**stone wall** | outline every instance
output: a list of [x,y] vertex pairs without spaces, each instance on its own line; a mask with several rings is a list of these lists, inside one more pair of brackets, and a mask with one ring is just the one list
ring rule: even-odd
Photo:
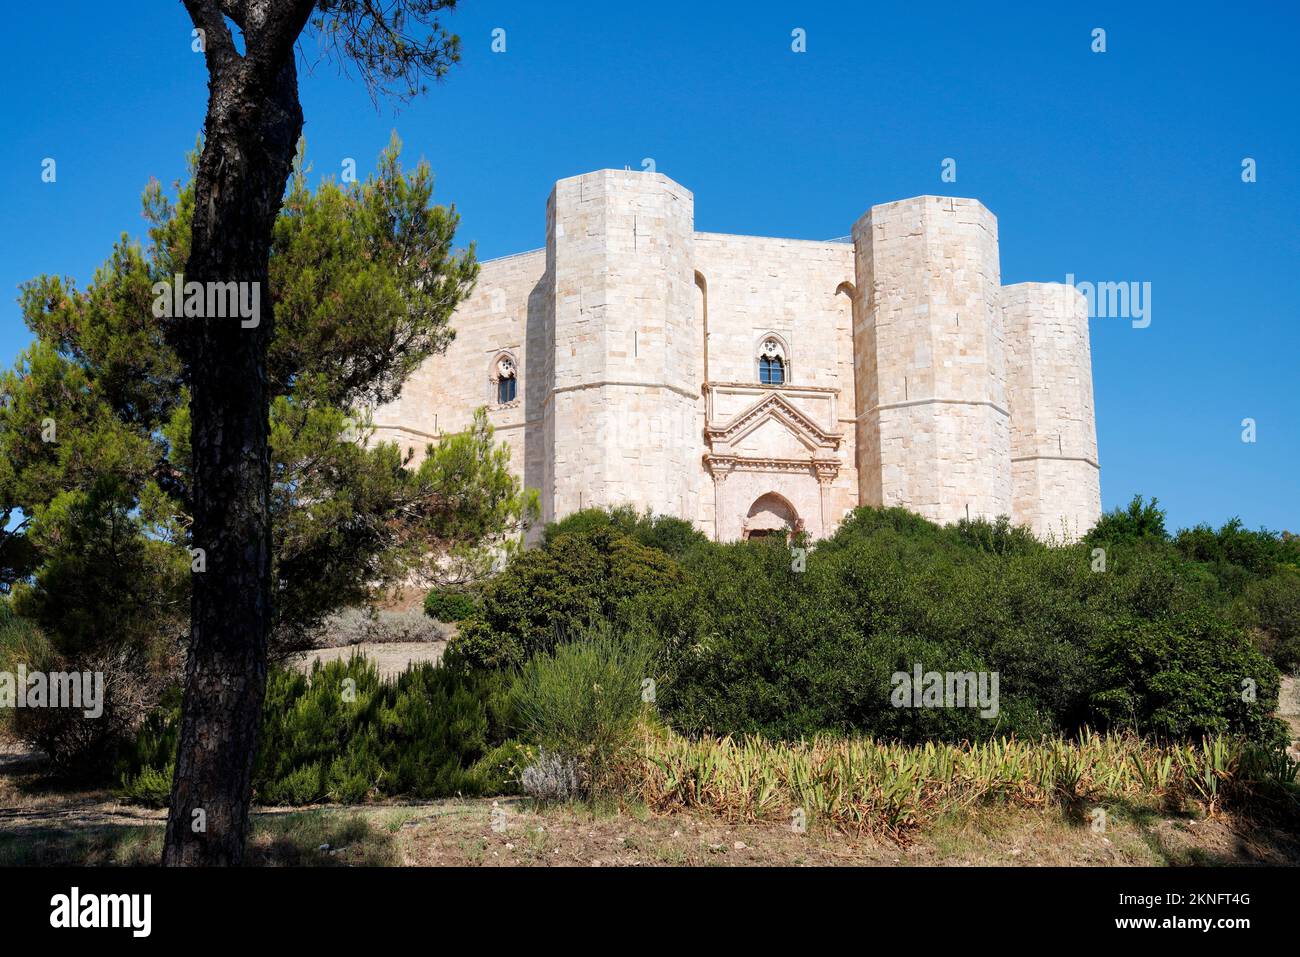
[[906,507],[939,523],[1011,513],[1010,444],[996,218],[976,200],[926,196],[874,207],[854,225],[857,289],[855,324],[859,426],[857,435],[860,494],[863,504]]
[[689,191],[660,174],[606,170],[558,181],[553,195],[548,250],[554,277],[554,360],[550,415],[552,481],[550,494],[542,490],[547,520],[585,507],[627,505],[685,517],[698,515],[698,476],[703,448],[697,424],[701,404],[702,337],[695,325],[693,198]]
[[1021,283],[1002,288],[1003,306],[1009,346],[1009,376],[1011,412],[1012,516],[1015,523],[1029,525],[1038,536],[1072,541],[1088,530],[1100,516],[1100,495],[1086,299],[1076,288],[1057,283]]
[[[853,247],[848,244],[704,233],[695,234],[695,268],[702,278],[707,315],[707,381],[723,386],[742,385],[750,388],[722,388],[713,401],[713,419],[722,424],[761,398],[757,369],[759,348],[765,336],[776,334],[785,345],[787,389],[779,390],[824,429],[844,433],[837,457],[838,469],[828,488],[827,527],[832,528],[858,501],[858,479],[853,447],[853,372],[852,313]],[[754,500],[768,491],[780,493],[796,508],[801,519],[815,532],[822,528],[819,484],[812,468],[802,471],[777,470],[730,477],[721,496],[715,494],[712,474],[702,472],[700,527],[714,530],[713,502],[724,499],[731,513],[717,528],[722,538],[739,537],[740,523]],[[757,431],[738,453],[756,458],[796,456],[812,459],[788,431],[773,423]]]
[[[545,256],[542,249],[483,263],[475,289],[456,311],[452,322],[456,335],[445,354],[430,357],[406,382],[398,400],[374,410],[375,441],[394,441],[413,456],[413,465],[423,460],[426,447],[442,434],[464,431],[470,424],[476,407],[486,406],[498,439],[511,447],[511,466],[520,482],[540,488],[545,458],[540,412],[546,392],[544,370],[546,332],[549,320],[544,278]],[[494,372],[496,358],[506,353],[515,360],[520,383],[517,401],[502,406],[496,403]]]

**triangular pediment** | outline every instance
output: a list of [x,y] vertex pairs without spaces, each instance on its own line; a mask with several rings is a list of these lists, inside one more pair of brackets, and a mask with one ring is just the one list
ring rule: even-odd
[[760,420],[755,427],[747,431],[730,444],[733,453],[748,456],[759,456],[771,458],[803,458],[814,452],[817,446],[804,434],[776,416],[768,416]]
[[797,454],[815,453],[818,449],[836,449],[840,441],[840,434],[827,431],[779,393],[773,392],[765,395],[726,422],[706,429],[713,446],[724,445],[737,452],[749,452],[790,457]]

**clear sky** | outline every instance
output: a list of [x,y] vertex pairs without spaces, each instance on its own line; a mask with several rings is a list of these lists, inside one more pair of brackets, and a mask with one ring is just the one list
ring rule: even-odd
[[[484,259],[543,245],[546,197],[554,180],[601,167],[640,168],[645,158],[696,194],[696,229],[816,239],[840,238],[871,205],[925,193],[976,196],[1000,218],[1002,281],[1150,282],[1150,326],[1138,329],[1127,319],[1093,319],[1092,346],[1104,508],[1124,503],[1136,493],[1158,496],[1175,528],[1239,516],[1247,525],[1300,530],[1300,99],[1300,6],[1295,3],[739,3],[463,2],[447,22],[462,36],[465,56],[446,82],[402,110],[373,105],[361,84],[325,62],[300,77],[309,154],[317,174],[336,173],[350,156],[364,177],[394,128],[407,144],[407,159],[428,158],[437,174],[437,200],[457,204],[464,238]],[[202,124],[207,80],[181,2],[70,3],[11,5],[0,33],[0,288],[0,361],[9,364],[30,340],[15,302],[17,284],[43,272],[71,275],[84,285],[120,233],[143,234],[138,195],[150,177],[175,181]],[[57,181],[42,183],[42,160],[56,159]],[[1257,441],[1242,442],[1244,418],[1256,420]],[[940,180],[946,158],[956,160],[956,183]],[[1257,182],[1241,181],[1246,157],[1257,163]],[[1094,28],[1105,29],[1105,53],[1092,52]],[[792,51],[794,29],[806,31],[806,53]],[[505,53],[490,50],[496,28],[505,30]]]

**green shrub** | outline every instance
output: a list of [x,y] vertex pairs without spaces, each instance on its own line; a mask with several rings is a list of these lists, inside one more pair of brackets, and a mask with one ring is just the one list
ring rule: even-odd
[[543,547],[549,546],[562,535],[574,535],[587,539],[599,532],[611,533],[632,539],[640,544],[659,550],[673,557],[679,557],[695,546],[708,541],[707,537],[689,521],[665,515],[655,515],[648,511],[640,515],[632,506],[625,505],[612,508],[591,508],[580,510],[546,526],[543,531]]
[[1126,508],[1116,508],[1102,515],[1095,526],[1085,535],[1085,542],[1090,545],[1107,544],[1126,544],[1141,540],[1167,541],[1169,537],[1165,527],[1165,512],[1158,507],[1158,500],[1154,497],[1148,502],[1140,495],[1135,495]]
[[986,519],[962,519],[953,528],[957,540],[980,551],[999,555],[1031,553],[1042,549],[1044,545],[1037,540],[1029,528],[1022,526],[1013,526],[1007,516],[1001,516],[991,522]]
[[168,805],[175,766],[172,761],[160,767],[144,766],[138,772],[124,774],[121,783],[121,795],[130,801],[152,807],[160,808]]
[[385,701],[385,689],[371,661],[356,654],[351,659],[314,664],[310,677],[285,669],[274,669],[268,677],[261,741],[254,769],[254,787],[259,801],[269,804],[303,804],[329,799],[343,801],[360,800],[379,780],[376,730]]
[[383,785],[385,793],[427,797],[478,793],[479,788],[469,768],[490,748],[488,714],[480,678],[458,675],[426,662],[412,667],[398,676],[391,706],[385,714],[380,762],[387,775]]
[[1261,743],[1278,744],[1280,727],[1271,715],[1279,690],[1278,672],[1250,643],[1241,632],[1213,607],[1184,595],[1162,615],[1145,617],[1118,613],[1104,622],[1090,641],[1088,651],[1095,670],[1090,699],[1095,725],[1128,729],[1164,738],[1193,740],[1201,736],[1227,733],[1241,734]]
[[180,689],[174,687],[164,694],[159,706],[146,716],[131,741],[118,760],[117,774],[122,793],[127,798],[149,806],[164,807],[168,803],[179,739]]
[[1250,531],[1235,517],[1216,530],[1204,525],[1180,531],[1174,540],[1175,548],[1188,559],[1206,565],[1227,592],[1234,595],[1238,594],[1249,584],[1269,577],[1281,570],[1300,572],[1300,538],[1264,530]]
[[1247,584],[1235,604],[1236,619],[1251,630],[1261,651],[1283,672],[1294,673],[1300,670],[1300,572],[1283,565],[1270,577]]
[[566,535],[588,538],[598,532],[619,534],[627,537],[631,536],[639,521],[639,514],[632,506],[622,506],[608,509],[596,507],[578,510],[558,521],[547,524],[543,529],[542,548],[550,546],[561,536]]
[[[636,630],[656,647],[660,710],[675,728],[689,734],[757,733],[787,740],[824,732],[869,734],[908,741],[980,739],[1009,734],[1025,737],[1075,732],[1087,725],[1190,738],[1226,730],[1269,743],[1275,736],[1276,674],[1217,598],[1213,576],[1151,529],[1160,524],[1141,506],[1134,521],[1147,530],[1107,541],[1107,571],[1094,571],[1090,544],[1050,547],[1028,540],[1006,523],[963,523],[946,529],[899,509],[859,509],[808,554],[803,572],[796,572],[783,545],[740,543],[694,548],[683,561],[684,584],[663,597],[637,605]],[[890,699],[892,674],[923,671],[997,673],[1000,709],[994,721],[980,717],[976,708],[895,708]],[[1245,687],[1253,687],[1256,701],[1241,699]]]
[[441,622],[452,623],[460,622],[470,617],[477,610],[478,604],[473,594],[463,589],[433,588],[426,596],[424,603],[424,614]]
[[478,778],[481,793],[506,795],[522,793],[521,780],[523,773],[536,759],[537,751],[535,747],[516,740],[509,740],[488,751],[471,769],[471,773]]
[[49,670],[57,660],[56,651],[48,639],[36,625],[28,620],[13,615],[7,602],[0,605],[0,671],[15,673],[19,664],[23,664],[29,670]]
[[678,564],[664,553],[635,541],[605,525],[587,534],[566,533],[554,536],[548,544],[517,556],[504,571],[484,586],[482,610],[463,624],[457,637],[449,643],[446,660],[450,666],[476,668],[516,668],[537,654],[549,651],[567,636],[604,623],[620,628],[628,625],[632,603],[666,593],[683,582]]
[[1162,552],[1183,559],[1187,581],[1196,580],[1198,591],[1207,599],[1227,609],[1232,619],[1249,633],[1258,648],[1284,672],[1300,667],[1300,537],[1284,532],[1248,529],[1235,517],[1216,529],[1204,524],[1180,531],[1171,540],[1164,530],[1164,515],[1153,500],[1145,506],[1139,496],[1127,509],[1106,514],[1089,536],[1089,543],[1145,548],[1149,557]]
[[263,802],[275,805],[289,805],[298,806],[317,802],[325,796],[322,784],[325,774],[321,763],[316,762],[295,768],[287,773],[283,778],[270,782],[260,796]]
[[[632,510],[586,510],[548,528],[543,547],[521,555],[485,589],[482,613],[469,620],[449,652],[453,663],[517,667],[594,624],[640,638],[654,650],[661,713],[684,733],[758,733],[787,740],[821,732],[868,733],[911,741],[1073,733],[1088,725],[1188,738],[1226,730],[1267,742],[1275,738],[1276,675],[1249,641],[1251,633],[1283,664],[1291,660],[1294,616],[1289,580],[1253,579],[1230,608],[1226,583],[1237,571],[1286,573],[1291,538],[1242,532],[1231,523],[1211,536],[1172,540],[1157,502],[1138,499],[1104,517],[1082,543],[1049,547],[1003,518],[940,526],[901,508],[854,510],[831,537],[817,543],[798,572],[785,542],[693,543],[674,560],[630,537],[649,525]],[[992,721],[970,708],[897,708],[891,703],[892,676],[920,664],[924,671],[992,673],[999,677],[999,709]],[[1095,570],[1093,548],[1105,548],[1107,568]],[[1254,687],[1256,701],[1241,700],[1244,687]]]
[[641,643],[616,636],[606,627],[532,658],[521,671],[514,688],[515,706],[525,739],[544,750],[577,761],[587,791],[602,791],[610,785],[615,764],[631,740],[637,719],[643,710],[643,683],[649,674],[649,654]]
[[[456,795],[491,793],[504,772],[493,775],[479,764],[503,740],[510,712],[505,678],[494,674],[460,674],[429,663],[415,664],[391,681],[380,680],[371,661],[356,655],[347,661],[317,662],[309,676],[277,667],[269,674],[260,744],[254,770],[254,792],[258,803],[296,805],[319,802],[354,803],[377,797],[437,798]],[[150,804],[167,796],[160,784],[175,761],[180,701],[172,699],[145,721],[119,774],[123,794]]]

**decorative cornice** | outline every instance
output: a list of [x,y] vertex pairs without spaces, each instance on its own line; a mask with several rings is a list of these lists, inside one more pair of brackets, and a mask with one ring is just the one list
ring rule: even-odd
[[733,471],[792,473],[810,474],[820,481],[833,481],[839,470],[839,462],[835,460],[805,459],[790,459],[770,457],[747,457],[706,453],[702,458],[716,480],[720,481]]
[[735,390],[749,392],[773,392],[821,394],[838,394],[841,390],[835,387],[801,386],[788,383],[773,385],[751,382],[711,381],[704,383],[703,387],[706,391]]

